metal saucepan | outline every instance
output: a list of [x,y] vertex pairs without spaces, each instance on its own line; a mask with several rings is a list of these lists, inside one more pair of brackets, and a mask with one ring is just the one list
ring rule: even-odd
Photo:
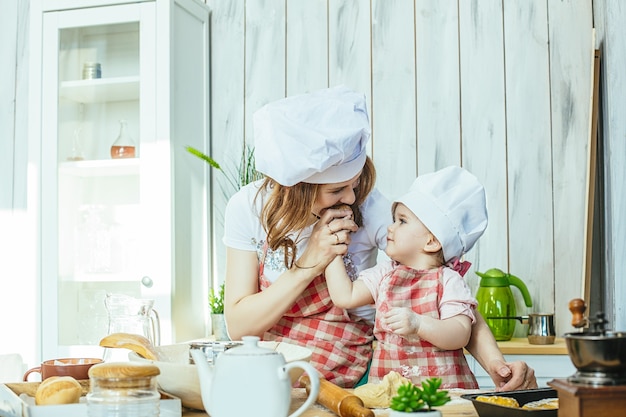
[[523,316],[488,317],[488,319],[512,319],[520,321],[520,323],[529,325],[528,332],[528,340],[530,344],[544,345],[547,344],[553,344],[555,340],[554,317],[554,313],[533,313]]

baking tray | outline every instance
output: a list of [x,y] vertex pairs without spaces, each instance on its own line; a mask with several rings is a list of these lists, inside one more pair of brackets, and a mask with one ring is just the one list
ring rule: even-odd
[[477,412],[480,417],[557,417],[558,409],[536,410],[528,410],[520,408],[513,408],[475,400],[479,396],[498,396],[515,398],[518,402],[520,407],[529,402],[549,398],[558,398],[557,391],[551,388],[539,388],[541,389],[523,390],[504,392],[492,392],[469,394],[462,395],[461,398],[472,401]]
[[[84,417],[88,415],[87,405],[85,396],[89,389],[89,380],[78,380],[84,391],[79,403],[62,405],[34,405],[34,395],[40,382],[6,383],[0,384],[0,417]],[[160,409],[160,417],[180,417],[182,413],[181,399],[161,392]]]

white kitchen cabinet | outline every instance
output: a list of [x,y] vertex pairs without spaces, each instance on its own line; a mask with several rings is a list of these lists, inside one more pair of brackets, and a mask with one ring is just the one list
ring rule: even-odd
[[[30,151],[40,176],[39,208],[40,266],[41,358],[102,354],[96,344],[109,330],[104,298],[107,293],[120,293],[139,298],[153,299],[161,321],[161,343],[204,335],[208,270],[207,185],[210,174],[201,162],[185,152],[186,144],[208,151],[209,147],[209,9],[198,0],[111,1],[41,0],[32,4],[33,51],[31,60],[32,98]],[[120,132],[120,120],[125,120],[136,150],[133,158],[113,159],[110,149]],[[101,64],[101,78],[88,77],[83,70],[94,62]]]

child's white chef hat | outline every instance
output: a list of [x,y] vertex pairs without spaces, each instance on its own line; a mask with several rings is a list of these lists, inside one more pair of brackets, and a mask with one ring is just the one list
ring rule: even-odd
[[255,159],[256,169],[284,186],[291,186],[301,182],[320,184],[343,182],[357,175],[364,165],[366,157],[366,145],[371,134],[366,106],[365,95],[354,92],[343,85],[306,94],[284,98],[267,104],[253,114],[253,120],[255,143]]
[[445,262],[461,257],[470,250],[486,229],[488,220],[485,189],[475,176],[465,169],[457,166],[450,166],[435,172],[418,176],[406,194],[395,201],[393,206],[394,210],[397,203],[401,203],[408,207],[441,243]]

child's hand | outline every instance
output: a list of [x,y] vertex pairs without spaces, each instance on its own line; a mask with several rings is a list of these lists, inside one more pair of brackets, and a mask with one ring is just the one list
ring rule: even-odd
[[420,327],[422,316],[409,308],[395,307],[384,313],[383,322],[390,331],[405,338],[412,337],[416,337]]

